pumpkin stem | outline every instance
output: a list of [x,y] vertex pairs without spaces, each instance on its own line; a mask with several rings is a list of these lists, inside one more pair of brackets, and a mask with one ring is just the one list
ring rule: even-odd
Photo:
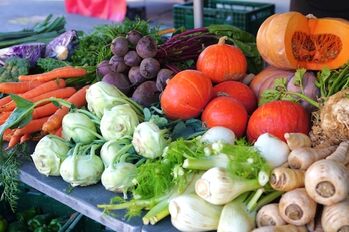
[[220,37],[218,43],[218,45],[224,45],[225,44],[225,40],[229,39],[228,38],[227,36],[222,36],[224,37]]

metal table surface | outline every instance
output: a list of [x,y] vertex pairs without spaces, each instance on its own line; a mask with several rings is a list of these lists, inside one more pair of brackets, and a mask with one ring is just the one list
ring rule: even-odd
[[74,210],[104,225],[109,228],[118,232],[136,232],[140,231],[145,232],[173,232],[178,231],[171,224],[169,217],[155,225],[143,225],[141,217],[135,217],[129,220],[124,217],[125,211],[121,210],[113,211],[113,217],[102,213],[102,210],[96,207],[97,204],[108,203],[111,198],[116,195],[115,193],[105,190],[103,186],[99,182],[99,184],[83,187],[77,187],[68,193],[68,189],[70,189],[70,185],[63,181],[62,177],[47,177],[39,173],[31,160],[23,161],[23,162],[20,168],[20,180],[31,187],[68,206]]

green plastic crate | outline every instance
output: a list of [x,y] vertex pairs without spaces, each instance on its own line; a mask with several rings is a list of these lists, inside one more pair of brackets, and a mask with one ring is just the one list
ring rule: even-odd
[[[228,24],[233,25],[251,33],[256,35],[259,27],[263,21],[275,12],[275,4],[249,2],[225,0],[205,0],[203,13],[204,19],[204,27],[213,24]],[[182,27],[182,26],[188,29],[194,27],[193,7],[193,3],[186,3],[184,4],[175,4],[173,9],[174,23],[175,28]]]

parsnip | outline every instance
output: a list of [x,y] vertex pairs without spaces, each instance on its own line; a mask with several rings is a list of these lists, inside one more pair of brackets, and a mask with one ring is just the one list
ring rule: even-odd
[[316,209],[316,202],[308,196],[304,188],[298,188],[284,194],[281,198],[279,204],[279,211],[282,218],[288,223],[299,226],[305,225],[311,221],[315,217]]
[[349,192],[349,176],[348,169],[342,164],[338,162],[331,160],[320,160],[311,165],[308,169],[305,174],[305,187],[307,192],[312,199],[321,204],[326,205],[330,205],[334,204],[343,200],[348,196]]
[[290,224],[286,225],[274,226],[268,226],[257,228],[251,231],[254,232],[307,232],[307,230],[305,226],[297,226]]
[[307,147],[311,147],[311,142],[310,138],[306,134],[300,133],[286,133],[285,132],[284,137],[291,151],[297,148]]
[[276,203],[271,203],[273,204],[264,205],[258,212],[256,218],[256,222],[258,227],[273,226],[285,225],[286,223],[282,218],[280,215],[279,210],[279,205]]
[[297,170],[284,167],[278,167],[273,170],[271,174],[270,183],[273,189],[281,191],[289,191],[296,188],[303,187],[304,187],[304,176],[305,172],[302,170]]
[[336,150],[336,146],[329,146],[331,147],[321,148],[298,148],[292,151],[291,152],[288,157],[288,162],[290,167],[294,169],[298,169],[305,170],[313,163],[317,161],[325,158],[329,155]]
[[325,206],[323,211],[321,220],[324,231],[329,232],[348,232],[349,230],[349,199],[347,199],[343,201],[329,206]]
[[343,164],[348,164],[349,162],[349,141],[345,141],[341,143],[340,143],[336,150],[333,153],[327,157],[325,159],[332,160],[339,162]]

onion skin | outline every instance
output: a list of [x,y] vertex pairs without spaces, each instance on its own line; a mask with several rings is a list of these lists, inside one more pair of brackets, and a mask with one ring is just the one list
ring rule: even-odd
[[331,160],[321,160],[314,163],[310,166],[306,172],[305,177],[305,187],[307,192],[309,196],[317,202],[324,205],[331,205],[339,202],[345,199],[349,194],[349,173],[345,166],[338,162]]
[[279,202],[279,211],[282,218],[288,223],[299,226],[305,225],[311,221],[315,217],[316,209],[316,202],[308,196],[306,190],[303,188],[300,188],[284,193]]
[[322,215],[321,221],[324,231],[329,232],[348,231],[349,227],[349,199],[347,199],[343,201],[329,206],[325,206],[323,210]]

